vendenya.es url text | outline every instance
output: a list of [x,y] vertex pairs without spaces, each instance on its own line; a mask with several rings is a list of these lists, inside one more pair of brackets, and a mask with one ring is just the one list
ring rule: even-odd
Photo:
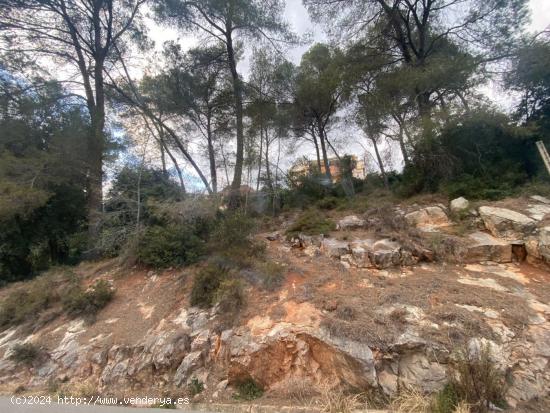
[[123,397],[121,398],[109,396],[90,396],[86,397],[64,396],[14,396],[9,399],[13,405],[47,405],[58,404],[78,406],[81,405],[120,405],[143,406],[161,406],[189,404],[191,399],[185,397],[174,398],[168,397],[157,397],[143,396]]

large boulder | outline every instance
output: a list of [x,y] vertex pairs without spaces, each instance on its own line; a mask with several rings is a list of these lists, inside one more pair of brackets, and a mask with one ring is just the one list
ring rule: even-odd
[[339,258],[343,255],[349,254],[349,246],[347,242],[333,239],[323,239],[321,246],[321,251],[326,255],[332,258]]
[[374,355],[369,347],[361,343],[328,335],[323,330],[295,329],[286,325],[276,325],[265,335],[255,337],[247,333],[241,333],[231,341],[230,347],[228,379],[230,384],[251,378],[266,389],[271,389],[282,383],[295,379],[306,380],[311,383],[321,384],[328,381],[336,386],[341,383],[360,388],[376,386],[376,375]]
[[467,210],[469,207],[469,202],[466,198],[462,197],[458,197],[460,198],[453,199],[450,203],[450,210],[455,213],[458,213]]
[[337,229],[342,230],[346,230],[350,229],[361,228],[365,226],[366,225],[366,221],[360,218],[355,215],[351,215],[345,217],[338,221],[337,225]]
[[376,268],[380,269],[389,268],[395,266],[399,266],[401,263],[401,246],[397,243],[387,239],[382,239],[384,240],[377,241],[369,252],[369,257],[370,261]]
[[431,206],[406,214],[405,218],[408,224],[423,230],[433,230],[437,228],[452,225],[448,217],[443,208],[439,206]]
[[512,245],[509,243],[494,237],[489,234],[482,232],[476,232],[468,235],[468,240],[469,242],[466,248],[466,252],[465,261],[469,263],[484,261],[492,261],[500,263],[512,262]]
[[525,243],[525,247],[528,255],[528,259],[541,260],[545,262],[550,263],[550,226],[545,226],[538,229],[538,233],[536,236],[532,236],[527,239]]
[[508,240],[519,240],[524,239],[535,232],[536,228],[536,221],[533,219],[523,214],[508,209],[496,207],[483,206],[479,208],[479,212],[486,228],[496,237]]

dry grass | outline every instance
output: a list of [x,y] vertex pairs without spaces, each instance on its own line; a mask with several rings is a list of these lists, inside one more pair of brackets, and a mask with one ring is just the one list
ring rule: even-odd
[[321,397],[319,401],[320,406],[323,412],[330,413],[350,413],[355,410],[368,408],[367,404],[363,399],[362,394],[348,394],[340,387],[331,386],[330,382],[326,381],[322,386]]
[[471,411],[470,407],[465,401],[461,401],[455,408],[453,412],[454,413],[470,413]]
[[393,399],[390,405],[391,412],[400,413],[430,413],[432,405],[432,397],[423,394],[417,390],[413,389],[404,389]]
[[299,405],[310,405],[315,397],[319,396],[319,393],[316,389],[315,385],[308,378],[300,377],[294,377],[290,378],[276,390],[276,395],[285,400],[290,400]]

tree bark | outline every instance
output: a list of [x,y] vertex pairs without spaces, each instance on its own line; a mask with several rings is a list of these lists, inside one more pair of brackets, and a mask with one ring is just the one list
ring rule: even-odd
[[321,147],[323,159],[323,161],[325,169],[325,175],[326,175],[330,185],[331,183],[332,185],[332,177],[330,169],[325,140],[324,130],[323,130],[320,119],[319,121],[318,119],[318,125],[319,139]]
[[389,191],[389,183],[388,179],[383,163],[378,147],[376,139],[371,137],[370,140],[372,141],[374,148],[376,157],[379,167],[383,180],[385,188]]
[[229,209],[238,209],[240,202],[240,189],[242,177],[242,172],[244,157],[244,144],[243,121],[243,105],[241,80],[237,71],[237,65],[232,40],[232,30],[231,23],[226,24],[226,44],[228,56],[228,61],[232,78],[233,89],[235,104],[236,126],[237,143],[233,181],[231,185],[231,193],[229,197]]
[[209,157],[210,171],[212,190],[214,194],[217,193],[217,170],[216,163],[215,152],[213,144],[213,140],[211,126],[211,114],[210,109],[208,109],[207,118],[207,131],[208,153]]

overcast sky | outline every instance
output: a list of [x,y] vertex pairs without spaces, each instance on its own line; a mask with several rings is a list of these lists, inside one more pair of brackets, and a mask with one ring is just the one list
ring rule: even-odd
[[[320,42],[328,40],[321,26],[312,23],[301,0],[286,0],[285,16],[294,31],[299,35],[310,34],[314,42]],[[155,42],[157,51],[162,50],[162,43],[167,40],[178,40],[186,49],[197,45],[198,39],[192,36],[182,36],[174,30],[162,28],[150,21],[150,35]],[[539,32],[550,27],[550,0],[530,0],[531,17],[532,21],[529,28],[530,32]],[[513,106],[513,96],[500,90],[498,83],[494,82],[482,87],[481,92],[488,96],[491,101],[505,110]],[[313,159],[314,153],[313,148],[302,146],[290,156],[286,156],[282,166],[284,168],[288,167],[297,157],[306,155]],[[345,148],[339,148],[347,153],[354,153],[361,156],[365,151],[366,142],[361,142],[361,136],[356,139],[352,139],[353,144],[346,144]],[[294,64],[299,64],[301,56],[312,44],[287,49],[287,56]],[[343,138],[350,135],[357,136],[362,132],[349,127],[342,127],[335,131],[331,132],[333,139]],[[246,79],[249,69],[249,59],[250,49],[243,60],[239,62],[239,71]],[[393,159],[394,167],[400,169],[399,160]],[[373,157],[368,147],[366,161]]]

